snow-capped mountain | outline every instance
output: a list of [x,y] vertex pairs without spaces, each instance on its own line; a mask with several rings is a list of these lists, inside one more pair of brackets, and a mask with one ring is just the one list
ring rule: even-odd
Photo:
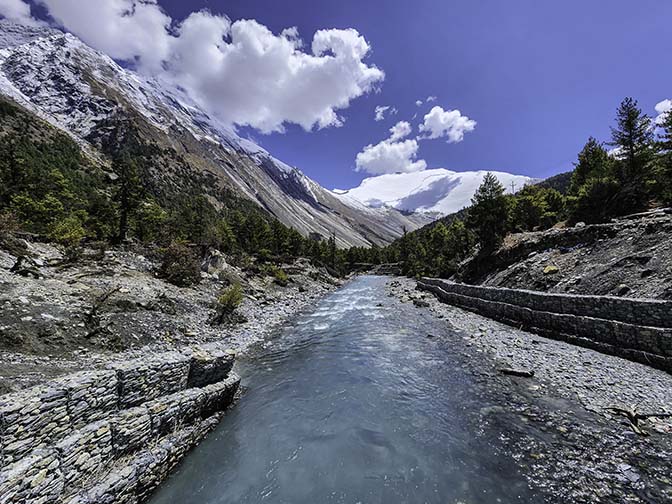
[[341,246],[385,244],[400,236],[403,228],[414,229],[428,222],[427,215],[407,215],[392,208],[373,208],[355,199],[327,190],[295,168],[286,165],[252,142],[241,138],[231,129],[210,116],[185,94],[168,83],[145,78],[120,66],[106,55],[91,48],[74,36],[49,28],[20,26],[5,20],[0,22],[0,93],[73,137],[91,158],[104,165],[109,163],[109,152],[114,131],[123,123],[132,123],[143,139],[167,153],[165,166],[154,174],[158,184],[199,189],[216,202],[222,190],[231,190],[253,201],[283,222],[306,235],[317,233],[325,237],[334,232]]
[[[401,211],[445,215],[456,212],[469,205],[472,197],[482,182],[487,172],[483,171],[469,172],[456,172],[444,169],[431,169],[412,173],[388,174],[365,179],[358,187],[348,190],[334,190],[340,196],[356,200],[372,208],[390,207]],[[508,192],[519,189],[536,180],[529,177],[500,172],[492,172],[504,186]]]

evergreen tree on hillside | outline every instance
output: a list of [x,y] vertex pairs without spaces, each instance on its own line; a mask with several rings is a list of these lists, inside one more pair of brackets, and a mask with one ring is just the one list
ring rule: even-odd
[[632,98],[627,97],[620,105],[617,111],[617,126],[611,128],[612,140],[611,145],[618,149],[618,157],[622,163],[622,171],[621,176],[623,181],[626,177],[635,177],[639,178],[645,174],[647,164],[653,155],[654,135],[651,119],[638,108],[638,102]]
[[399,240],[398,253],[399,262],[406,263],[408,259],[409,246],[408,242],[409,240],[409,235],[406,227],[404,225],[402,228],[402,236]]
[[328,258],[327,258],[329,266],[334,270],[338,269],[337,268],[337,252],[336,235],[333,231],[328,240]]
[[576,196],[584,184],[591,178],[602,178],[609,175],[613,161],[606,150],[601,143],[591,136],[580,153],[573,173],[569,190],[569,194]]
[[474,230],[481,248],[480,253],[489,254],[498,248],[507,232],[508,208],[504,187],[493,174],[487,173],[483,182],[471,200],[472,206],[469,213],[469,225]]
[[618,207],[621,214],[639,210],[645,207],[647,203],[647,186],[650,182],[651,176],[651,162],[655,155],[654,132],[651,119],[639,109],[637,101],[631,98],[626,98],[620,105],[617,112],[617,125],[612,130],[612,140],[611,145],[617,148],[617,164],[616,177],[623,186],[618,196]]
[[598,223],[607,222],[610,218],[619,213],[619,198],[621,186],[615,179],[607,177],[601,178],[590,178],[580,189],[578,195],[570,200],[570,215],[569,222],[573,224],[579,222],[590,223]]
[[126,152],[116,158],[113,164],[113,169],[117,176],[117,187],[112,200],[117,204],[119,217],[118,222],[117,234],[115,240],[118,243],[122,243],[127,237],[129,226],[129,221],[138,209],[141,203],[143,190],[141,183],[137,165],[137,157],[133,157]]
[[663,203],[667,205],[672,205],[672,111],[668,111],[663,117],[662,123],[660,124],[661,130],[659,141],[659,146],[661,153],[657,166],[656,174],[658,193]]
[[438,222],[430,231],[427,249],[428,257],[434,275],[443,277],[447,268],[447,264],[452,259],[449,255],[449,243],[450,237],[448,229],[442,222]]
[[272,250],[273,254],[277,256],[286,255],[289,251],[289,237],[288,230],[279,220],[274,220],[271,222]]

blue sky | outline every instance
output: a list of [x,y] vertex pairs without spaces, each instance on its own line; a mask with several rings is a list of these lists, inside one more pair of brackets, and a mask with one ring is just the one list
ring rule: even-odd
[[[441,1],[435,0],[347,0],[333,1],[285,0],[203,0],[199,1],[159,0],[159,4],[176,23],[201,8],[233,19],[254,19],[276,33],[295,25],[301,38],[309,43],[316,30],[327,28],[355,28],[373,48],[364,61],[385,71],[385,79],[377,89],[351,101],[349,108],[338,113],[346,119],[343,126],[307,132],[297,125],[288,125],[284,133],[261,134],[251,128],[240,128],[243,137],[249,135],[282,160],[297,167],[329,189],[355,187],[367,173],[355,171],[355,157],[367,145],[383,141],[396,121],[408,121],[415,131],[430,108],[436,104],[447,110],[455,108],[478,123],[474,130],[465,134],[463,142],[447,143],[445,138],[419,141],[418,159],[425,160],[428,168],[442,167],[454,170],[500,170],[542,178],[568,169],[590,134],[607,141],[617,105],[626,96],[636,97],[645,111],[654,116],[654,104],[672,96],[672,66],[668,63],[672,40],[672,2],[665,0],[562,1],[516,0]],[[373,110],[379,105],[396,106],[399,114],[376,123]],[[416,100],[436,95],[437,102],[416,107]]]

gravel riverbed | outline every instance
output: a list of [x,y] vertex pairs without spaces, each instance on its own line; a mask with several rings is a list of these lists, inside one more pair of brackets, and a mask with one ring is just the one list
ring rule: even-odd
[[[532,487],[540,491],[550,502],[577,503],[672,503],[672,422],[668,419],[650,419],[642,424],[646,436],[635,433],[627,419],[606,409],[612,407],[635,409],[640,413],[672,413],[672,376],[646,366],[516,329],[438,301],[429,294],[415,290],[415,281],[396,278],[387,284],[388,294],[404,302],[415,303],[419,310],[428,310],[461,336],[451,343],[455,351],[470,355],[466,369],[476,379],[486,381],[493,405],[482,409],[474,424],[498,429],[507,452],[517,461]],[[532,378],[510,376],[500,373],[503,368],[535,372]]]

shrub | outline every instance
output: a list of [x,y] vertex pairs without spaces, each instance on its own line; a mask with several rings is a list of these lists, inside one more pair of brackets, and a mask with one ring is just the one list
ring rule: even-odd
[[50,234],[50,238],[60,244],[68,248],[77,247],[87,234],[80,219],[74,215],[67,217],[54,225]]
[[234,317],[233,317],[237,309],[241,304],[243,300],[243,292],[240,284],[233,284],[233,285],[221,291],[215,303],[216,313],[211,322],[212,324],[219,325],[227,321],[235,321]]
[[287,286],[289,282],[289,278],[286,272],[283,270],[279,268],[275,268],[273,273],[274,281],[277,285],[279,285],[283,287]]
[[271,261],[272,257],[272,253],[269,249],[265,248],[263,248],[258,251],[257,255],[259,263],[265,263]]
[[18,217],[27,230],[37,233],[44,233],[63,216],[65,210],[63,204],[57,198],[50,194],[41,199],[36,199],[25,194],[20,194],[12,197],[10,208]]
[[196,255],[187,245],[181,242],[173,242],[170,246],[163,250],[162,259],[162,263],[159,272],[159,276],[169,282],[180,287],[187,287],[199,283],[201,278],[200,264]]
[[239,307],[243,300],[243,294],[241,286],[239,284],[235,284],[222,290],[217,299],[217,305],[219,310],[227,314],[231,314]]

